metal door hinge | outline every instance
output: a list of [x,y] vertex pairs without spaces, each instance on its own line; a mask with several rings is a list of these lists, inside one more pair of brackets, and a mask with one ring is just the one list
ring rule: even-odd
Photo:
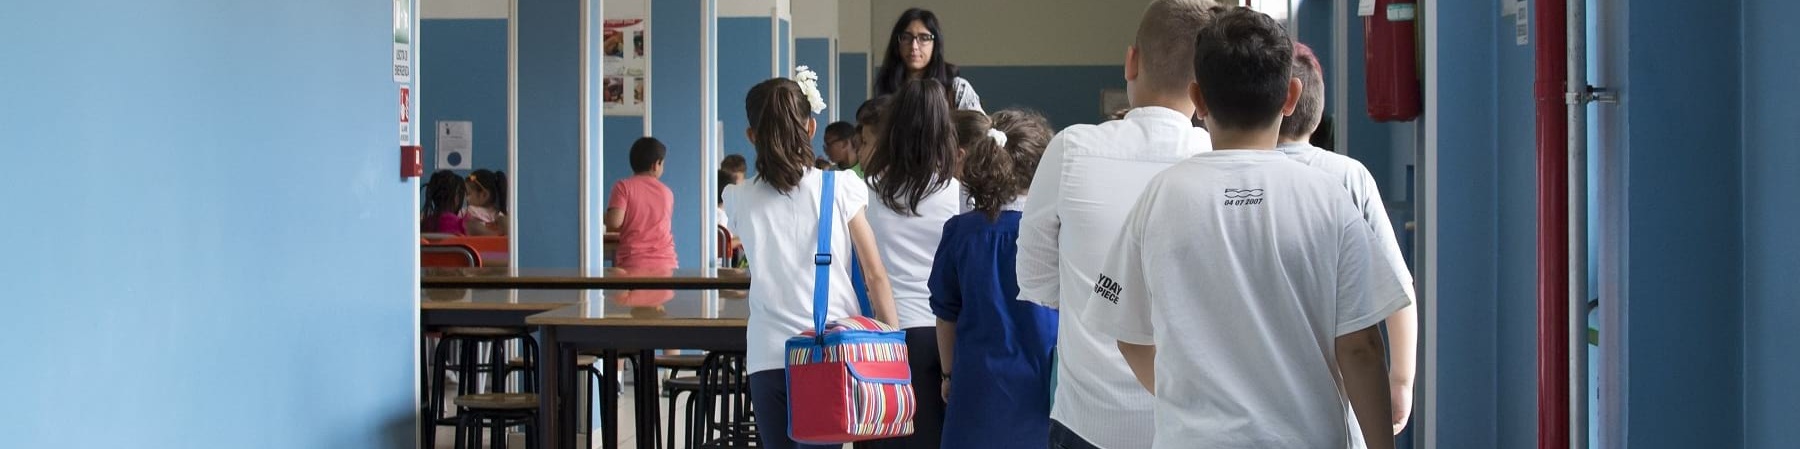
[[1603,103],[1614,104],[1618,103],[1619,99],[1618,94],[1610,91],[1604,87],[1590,86],[1581,86],[1579,92],[1566,93],[1566,100],[1567,104],[1578,105],[1596,102]]

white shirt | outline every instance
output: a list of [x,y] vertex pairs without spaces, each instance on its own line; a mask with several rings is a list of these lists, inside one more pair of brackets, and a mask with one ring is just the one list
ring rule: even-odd
[[1135,199],[1156,173],[1211,148],[1209,133],[1192,125],[1190,118],[1177,111],[1159,107],[1144,107],[1131,110],[1124,119],[1096,125],[1076,125],[1063,130],[1049,143],[1033,181],[1022,217],[1016,267],[1021,299],[1061,309],[1058,334],[1057,386],[1051,417],[1093,444],[1106,449],[1134,449],[1150,446],[1153,397],[1139,385],[1124,363],[1113,339],[1100,337],[1088,330],[1080,314],[1093,286],[1096,275]]
[[1337,181],[1276,151],[1234,150],[1201,154],[1158,175],[1137,201],[1097,281],[1086,314],[1095,330],[1125,343],[1157,346],[1155,433],[1153,448],[1297,448],[1362,447],[1361,432],[1351,427],[1346,396],[1341,392],[1334,344],[1337,337],[1373,326],[1409,302],[1399,297],[1370,297],[1369,227]]
[[963,189],[959,181],[952,179],[940,189],[923,197],[916,208],[917,216],[907,215],[888,208],[877,199],[867,212],[866,218],[875,235],[883,264],[887,271],[901,328],[936,327],[936,316],[931,312],[929,282],[934,259],[941,239],[945,223],[964,209],[960,194]]
[[1373,264],[1372,294],[1379,296],[1401,296],[1410,303],[1416,299],[1413,279],[1399,246],[1395,233],[1378,189],[1378,184],[1363,164],[1348,156],[1324,150],[1306,143],[1281,144],[1276,148],[1296,161],[1327,173],[1332,179],[1340,181],[1372,232],[1371,249],[1374,253]]
[[[787,339],[813,327],[812,315],[815,278],[814,255],[817,251],[817,235],[822,172],[809,167],[797,187],[785,195],[759,180],[729,189],[734,199],[725,205],[734,223],[733,230],[741,241],[750,261],[750,275],[755,280],[748,293],[749,313],[747,328],[747,372],[784,368],[784,344]],[[859,305],[849,276],[852,244],[847,224],[867,206],[867,185],[852,172],[842,171],[836,174],[831,240],[830,303],[827,322],[858,315]]]

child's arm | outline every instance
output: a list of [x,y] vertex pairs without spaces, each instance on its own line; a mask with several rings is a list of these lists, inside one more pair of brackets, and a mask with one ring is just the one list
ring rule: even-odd
[[606,208],[604,219],[604,224],[607,230],[616,230],[622,226],[625,211],[621,204]]
[[1119,341],[1117,345],[1127,364],[1140,384],[1154,396],[1156,392],[1155,385],[1155,373],[1154,362],[1156,351],[1156,345],[1138,345]]
[[863,269],[865,283],[869,294],[870,304],[876,319],[895,327],[899,326],[897,312],[887,274],[880,258],[875,238],[862,211],[858,211],[849,224],[850,236]]
[[951,379],[951,373],[950,369],[953,365],[956,334],[956,323],[938,317],[936,328],[938,339],[937,344],[941,366],[945,369],[943,373],[941,394],[947,403]]
[[1393,441],[1389,422],[1391,415],[1384,346],[1378,328],[1372,326],[1336,338],[1336,354],[1343,379],[1343,387],[1350,401],[1368,449],[1392,449]]
[[1416,363],[1416,349],[1418,328],[1416,309],[1416,305],[1408,305],[1387,318],[1388,341],[1393,350],[1390,354],[1388,373],[1390,396],[1392,433],[1397,435],[1406,427],[1411,410],[1413,385]]

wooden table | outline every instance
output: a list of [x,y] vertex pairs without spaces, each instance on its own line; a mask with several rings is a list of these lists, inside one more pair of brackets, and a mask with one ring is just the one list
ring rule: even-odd
[[719,270],[720,274],[708,276],[698,269],[683,269],[643,272],[618,269],[607,269],[597,274],[587,274],[578,269],[483,268],[427,269],[422,273],[422,288],[571,290],[618,289],[728,290],[748,290],[750,280],[738,270]]
[[[602,371],[610,378],[618,376],[616,360],[621,353],[632,354],[641,361],[635,375],[638,448],[655,449],[661,417],[657,373],[652,363],[656,349],[673,348],[719,351],[744,351],[749,304],[741,296],[707,291],[640,290],[610,294],[602,301],[571,305],[528,317],[525,322],[540,328],[540,344],[546,355],[540,368],[540,397],[556,399],[541,401],[539,417],[551,417],[540,423],[540,438],[549,448],[571,448],[575,447],[577,373],[570,369],[579,353],[600,354]],[[617,383],[603,382],[598,396],[606,413],[601,418],[604,449],[617,449],[617,425]]]

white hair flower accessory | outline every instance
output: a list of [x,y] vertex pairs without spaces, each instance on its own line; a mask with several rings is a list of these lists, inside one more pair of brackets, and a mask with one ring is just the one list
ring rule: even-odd
[[811,113],[818,114],[825,110],[827,106],[817,86],[818,79],[818,75],[806,66],[799,66],[795,68],[795,74],[792,79],[800,86],[810,105]]
[[1007,145],[1008,139],[1005,132],[995,129],[990,128],[987,132],[988,136],[996,142],[998,146],[1003,148]]

